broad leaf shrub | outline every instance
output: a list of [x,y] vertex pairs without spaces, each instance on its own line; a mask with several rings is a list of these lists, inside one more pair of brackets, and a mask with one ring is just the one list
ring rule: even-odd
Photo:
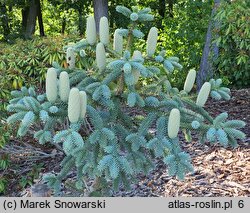
[[220,50],[219,56],[215,64],[218,66],[218,74],[223,76],[231,84],[238,87],[250,87],[250,21],[250,2],[246,0],[236,0],[231,2],[225,1],[222,2],[218,10],[218,12],[214,18],[217,23],[218,21],[218,28],[214,33],[216,34],[214,42],[217,44]]
[[[0,43],[0,106],[1,104],[0,110],[3,110],[7,101],[9,97],[9,91],[16,89],[20,89],[24,85],[38,85],[42,86],[42,84],[45,80],[46,71],[48,66],[52,66],[51,65],[53,61],[58,61],[59,65],[65,66],[66,64],[65,51],[61,47],[62,44],[66,45],[70,41],[76,40],[76,37],[72,36],[73,37],[68,38],[61,36],[56,37],[44,38],[35,38],[34,40],[24,41],[20,39],[17,39],[15,44],[10,45],[5,43]],[[81,66],[80,62],[78,62],[78,66],[82,67]]]
[[[197,98],[189,95],[194,85],[196,74],[195,70],[189,71],[183,90],[172,87],[169,81],[174,70],[183,68],[178,58],[157,49],[158,28],[152,27],[147,36],[146,49],[131,51],[135,40],[141,37],[141,32],[137,25],[154,20],[149,8],[139,9],[135,6],[131,10],[123,6],[117,6],[117,11],[125,16],[130,22],[128,28],[116,29],[113,44],[110,38],[107,19],[103,17],[100,23],[100,39],[97,39],[93,17],[88,18],[86,33],[87,37],[79,42],[67,46],[67,54],[68,68],[64,68],[57,63],[53,63],[53,67],[49,68],[46,75],[46,93],[39,94],[32,88],[23,87],[19,90],[11,91],[13,98],[7,108],[12,114],[7,120],[9,124],[19,123],[18,135],[23,136],[29,133],[41,144],[51,143],[64,152],[65,157],[61,164],[61,171],[57,174],[46,174],[43,179],[56,193],[60,193],[61,182],[67,178],[67,174],[74,168],[77,172],[76,188],[80,189],[87,188],[89,195],[101,195],[110,191],[110,186],[117,191],[121,185],[128,189],[138,173],[146,174],[155,167],[155,157],[160,158],[167,166],[169,175],[183,180],[188,172],[193,172],[193,168],[190,155],[183,150],[179,138],[179,132],[185,134],[187,141],[192,141],[191,132],[198,133],[200,143],[218,143],[225,147],[237,147],[237,139],[243,139],[246,135],[239,130],[246,124],[239,120],[228,120],[228,115],[225,111],[214,118],[203,108],[210,94],[216,99],[228,99],[231,90],[221,86],[221,79],[213,79],[202,86]],[[96,60],[93,66],[80,69],[75,64],[77,55],[86,58],[92,57],[94,52]],[[94,179],[91,188],[85,185],[86,179]],[[165,70],[165,76],[160,78],[158,76],[160,69]],[[143,79],[148,79],[149,84],[145,86]],[[38,122],[42,128],[35,127]]]
[[[0,170],[1,174],[0,179],[0,194],[4,193],[6,189],[8,181],[7,180],[6,170],[8,169],[9,165],[9,155],[7,154],[0,154]],[[10,138],[13,132],[11,127],[8,125],[7,125],[5,121],[1,119],[0,121],[0,149],[4,147],[10,140]],[[0,114],[0,116],[1,118],[5,117],[5,115]]]

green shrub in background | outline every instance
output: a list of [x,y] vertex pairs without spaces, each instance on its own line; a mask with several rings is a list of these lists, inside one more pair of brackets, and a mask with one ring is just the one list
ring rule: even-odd
[[[140,2],[140,6],[144,4],[154,9],[152,11],[155,16],[154,23],[156,23],[159,28],[158,47],[163,48],[168,56],[174,55],[178,57],[182,63],[183,69],[180,71],[176,68],[169,79],[172,85],[180,89],[181,89],[184,83],[186,75],[183,75],[183,72],[187,74],[190,69],[194,69],[199,70],[199,66],[205,41],[206,34],[211,14],[212,6],[213,5],[211,0],[207,1],[182,1],[174,3],[174,17],[169,17],[166,12],[164,19],[158,13],[158,5],[155,5],[155,1],[144,2]],[[117,26],[124,27],[128,22],[127,20],[123,20],[120,14],[110,13],[118,19],[116,22]],[[141,30],[144,34],[143,38],[146,38],[147,33],[150,29],[151,24],[145,25],[139,24]],[[138,49],[144,49],[146,46],[143,39],[135,40],[137,50]],[[161,75],[165,76],[166,74],[162,68],[161,71]]]
[[160,45],[165,49],[168,55],[174,55],[180,58],[184,69],[180,73],[177,69],[173,74],[173,77],[171,78],[171,82],[175,87],[181,88],[185,80],[185,75],[183,75],[183,72],[187,73],[189,69],[195,68],[193,69],[199,70],[199,67],[206,36],[207,28],[209,23],[212,6],[211,0],[206,1],[186,1],[180,2],[174,6],[174,18],[169,17],[165,17],[162,21],[163,29],[159,34],[160,35],[159,40]]
[[218,35],[214,42],[216,42],[220,49],[219,56],[215,64],[218,66],[218,75],[223,76],[233,85],[240,87],[250,87],[250,1],[246,0],[236,0],[230,2],[226,1],[222,2],[215,19],[219,24],[218,31],[213,32]]
[[[40,85],[41,88],[45,78],[47,67],[51,66],[53,61],[57,61],[61,65],[65,67],[67,66],[65,55],[65,50],[63,50],[62,45],[66,45],[73,40],[75,41],[76,37],[73,36],[69,37],[57,36],[59,37],[40,38],[36,38],[32,40],[25,41],[21,39],[16,40],[16,43],[11,45],[4,43],[0,43],[0,112],[4,108],[8,99],[10,91],[13,89],[17,89],[22,87],[22,85]],[[81,67],[80,61],[77,65]]]
[[[7,173],[6,171],[8,168],[10,163],[9,156],[8,154],[2,154],[1,152],[0,157],[0,195],[5,192],[8,183],[7,179],[8,180],[6,173]],[[6,124],[6,122],[0,119],[0,149],[6,145],[8,143],[13,132],[10,126]],[[4,117],[3,116],[0,112],[0,118]],[[5,114],[6,116],[6,113]]]

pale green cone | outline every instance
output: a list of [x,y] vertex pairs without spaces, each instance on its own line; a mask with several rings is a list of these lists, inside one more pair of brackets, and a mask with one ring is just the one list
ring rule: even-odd
[[46,94],[48,101],[53,103],[54,102],[56,101],[57,97],[57,73],[55,68],[49,68],[46,75]]
[[[137,59],[142,59],[143,57],[142,58],[142,53],[140,51],[136,50],[133,52],[133,54],[132,59],[136,60]],[[135,81],[135,83],[137,83],[139,79],[140,75],[140,71],[136,70],[132,70],[132,73],[134,77]]]
[[186,91],[188,93],[191,91],[195,82],[196,76],[196,71],[193,69],[191,69],[188,74],[185,81],[184,87],[184,91]]
[[86,114],[87,104],[87,96],[85,91],[81,91],[79,92],[80,98],[80,104],[81,110],[80,108],[81,113],[80,114],[80,118],[84,119]]
[[105,45],[108,45],[109,43],[109,25],[107,17],[103,16],[105,17],[103,17],[100,19],[99,30],[100,41]]
[[70,87],[69,76],[67,72],[64,71],[60,73],[59,80],[59,95],[61,100],[65,102],[69,101],[68,100],[70,89]]
[[132,70],[132,73],[134,77],[135,81],[135,83],[137,83],[139,79],[140,75],[140,71],[136,70]]
[[69,120],[71,123],[75,123],[78,122],[81,113],[80,100],[79,90],[76,88],[72,88],[70,91],[69,95],[68,106],[68,114]]
[[119,31],[119,29],[116,29],[114,33],[113,48],[114,50],[120,54],[122,54],[123,50],[123,37],[118,33]]
[[75,67],[75,62],[76,58],[74,50],[72,47],[70,47],[68,48],[67,49],[66,57],[67,61],[69,70],[70,69],[74,69]]
[[209,82],[205,82],[202,86],[200,90],[196,101],[196,105],[203,107],[205,104],[207,100],[210,93],[211,88],[211,84]]
[[156,27],[152,27],[149,32],[148,36],[147,41],[146,51],[148,56],[151,57],[154,55],[156,48],[157,44],[158,30]]
[[134,60],[143,58],[142,55],[142,53],[140,51],[136,50],[133,52],[132,60],[133,58]]
[[106,64],[106,54],[105,49],[103,43],[98,43],[96,47],[96,60],[97,66],[101,72],[102,71],[105,70]]
[[170,82],[168,81],[170,80],[165,80],[164,83],[165,87],[166,85],[167,92],[170,92],[172,88],[172,86]]
[[86,38],[89,44],[92,45],[96,43],[96,27],[95,20],[93,16],[89,16],[87,19],[86,34]]
[[169,138],[171,138],[172,139],[177,137],[180,126],[180,113],[178,109],[174,108],[175,109],[172,109],[169,116],[168,125],[168,134]]

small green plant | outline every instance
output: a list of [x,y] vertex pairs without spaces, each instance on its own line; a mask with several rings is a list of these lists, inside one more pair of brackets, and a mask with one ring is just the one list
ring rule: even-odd
[[8,168],[10,164],[10,161],[8,155],[4,154],[1,154],[0,157],[0,173],[1,171],[0,180],[0,194],[3,193],[5,193],[8,182],[7,180],[8,180],[7,176],[6,175],[6,171]]
[[6,191],[7,181],[8,183],[7,179],[1,176],[0,179],[0,193],[4,193]]
[[[231,91],[223,89],[219,85],[215,86],[212,82],[206,82],[199,93],[197,99],[189,94],[195,81],[196,72],[191,70],[181,91],[172,87],[169,81],[174,70],[183,68],[178,58],[166,54],[165,50],[157,51],[157,40],[158,30],[154,27],[150,28],[146,43],[146,50],[138,49],[134,46],[134,41],[143,37],[139,25],[154,20],[149,8],[141,9],[134,6],[131,10],[123,6],[118,6],[117,11],[123,14],[131,22],[127,29],[116,29],[112,48],[110,41],[107,18],[103,18],[100,22],[100,40],[97,40],[94,21],[94,17],[88,18],[86,33],[87,38],[67,46],[67,59],[69,66],[65,68],[56,63],[47,71],[46,84],[46,93],[40,95],[32,88],[22,87],[20,91],[11,91],[13,98],[7,108],[12,114],[8,119],[9,124],[19,123],[18,135],[23,136],[29,133],[41,144],[51,143],[64,152],[66,156],[61,163],[61,170],[59,174],[48,174],[44,176],[44,180],[56,193],[60,192],[61,183],[72,169],[76,169],[77,173],[76,189],[86,188],[88,195],[99,195],[107,192],[110,186],[117,191],[122,184],[125,188],[130,188],[130,183],[136,180],[136,175],[140,173],[147,174],[155,165],[155,157],[162,159],[167,166],[169,175],[183,180],[186,174],[193,171],[190,155],[182,150],[179,134],[182,131],[188,141],[192,140],[191,132],[197,132],[201,143],[208,142],[212,143],[217,142],[224,146],[237,147],[237,139],[243,139],[246,135],[238,129],[246,125],[243,121],[227,119],[227,113],[222,113],[214,119],[203,107],[212,91],[224,91],[228,96]],[[78,53],[83,61],[94,56],[96,60],[93,64],[85,63],[83,69],[78,68],[75,64]],[[88,178],[94,179],[91,188],[85,184]],[[160,69],[165,71],[165,77],[159,78]],[[148,85],[144,84],[146,78]],[[221,98],[225,98],[222,94]]]
[[[0,193],[5,193],[8,181],[7,181],[8,179],[6,175],[6,172],[10,164],[9,156],[5,154],[1,153],[0,156]],[[10,138],[12,134],[12,130],[10,126],[8,126],[4,120],[1,120],[0,121],[0,149],[4,147],[10,140]],[[1,116],[2,118],[3,119],[4,116]]]
[[20,179],[19,183],[22,188],[25,188],[27,185],[32,186],[33,182],[34,184],[34,179],[37,179],[39,176],[39,174],[43,168],[43,164],[39,163],[41,164],[35,165],[34,165],[30,171],[28,173],[21,177],[21,181]]
[[12,131],[11,127],[7,125],[5,121],[1,121],[0,119],[0,125],[1,123],[0,130],[0,148],[4,147],[3,146],[9,142],[12,132]]

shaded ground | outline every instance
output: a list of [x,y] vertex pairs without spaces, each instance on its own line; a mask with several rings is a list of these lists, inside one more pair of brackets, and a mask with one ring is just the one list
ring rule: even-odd
[[[239,147],[235,149],[227,148],[226,149],[216,145],[202,145],[198,143],[196,138],[190,143],[184,143],[182,148],[192,156],[192,161],[195,170],[194,174],[186,176],[186,180],[182,182],[172,178],[167,175],[165,165],[160,161],[158,161],[156,169],[147,176],[140,176],[139,184],[133,185],[133,189],[129,192],[120,191],[119,193],[114,194],[114,196],[186,196],[250,196],[250,110],[250,89],[243,89],[245,90],[232,91],[232,97],[231,101],[222,101],[216,102],[210,100],[206,105],[209,112],[214,116],[226,111],[229,113],[229,119],[239,119],[244,120],[247,124],[243,131],[247,134],[247,138],[244,142],[239,142]],[[29,196],[29,186],[24,190],[17,186],[17,178],[14,180],[10,180],[9,188],[7,192],[7,196]],[[56,158],[42,160],[46,169],[41,170],[41,174],[49,171],[58,171],[59,167],[58,163],[60,156],[57,155]],[[76,192],[66,190],[66,194],[69,196],[81,196],[81,194],[76,194]],[[38,182],[41,180],[41,176],[34,182]],[[24,167],[27,162],[23,162]],[[18,176],[21,177],[22,173]]]

